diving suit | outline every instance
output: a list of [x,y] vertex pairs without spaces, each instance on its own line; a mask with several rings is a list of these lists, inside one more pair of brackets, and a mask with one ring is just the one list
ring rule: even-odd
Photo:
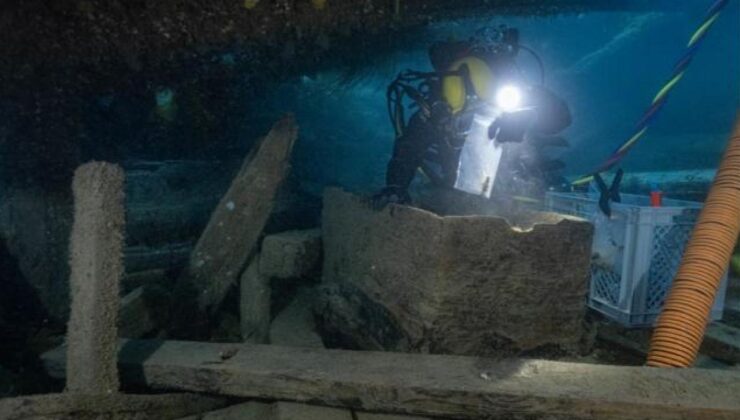
[[[373,198],[376,205],[382,206],[390,202],[410,203],[409,187],[417,172],[421,172],[435,185],[491,197],[493,178],[505,190],[515,194],[520,189],[513,180],[527,185],[534,177],[540,186],[549,183],[548,176],[564,166],[559,161],[542,159],[538,149],[547,145],[568,145],[563,139],[555,136],[571,124],[571,114],[567,104],[544,86],[544,70],[538,56],[542,74],[541,83],[527,84],[517,64],[517,56],[520,50],[518,30],[512,28],[500,27],[495,29],[487,28],[468,41],[434,43],[428,53],[434,70],[429,73],[410,71],[401,73],[388,89],[388,105],[390,117],[397,134],[392,156],[387,168],[385,188]],[[467,155],[487,160],[477,165],[484,167],[476,175],[475,186],[461,188]],[[495,148],[489,155],[472,150],[466,155],[465,149],[472,135],[485,147]],[[411,99],[411,107],[419,108],[406,120],[404,99]],[[494,157],[498,163],[504,144],[518,144],[508,150],[501,164],[493,165]],[[498,177],[486,166],[498,166],[492,170],[504,174]],[[485,123],[485,130],[476,127]]]

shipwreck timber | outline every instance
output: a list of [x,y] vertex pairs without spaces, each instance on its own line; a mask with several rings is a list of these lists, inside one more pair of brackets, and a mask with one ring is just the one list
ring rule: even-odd
[[[257,345],[164,341],[121,341],[119,363],[124,383],[145,385],[151,388],[210,393],[240,397],[301,401],[348,408],[465,419],[495,418],[617,419],[643,418],[658,419],[737,419],[740,415],[740,372],[695,369],[669,370],[640,367],[610,366],[517,359],[499,361],[470,357],[328,350]],[[47,368],[58,376],[63,376],[64,348],[45,356]],[[234,355],[225,361],[221,355],[228,353]]]

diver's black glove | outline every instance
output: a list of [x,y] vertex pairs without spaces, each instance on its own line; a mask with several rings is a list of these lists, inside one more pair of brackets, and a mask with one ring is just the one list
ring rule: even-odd
[[382,209],[389,204],[409,204],[411,200],[407,190],[403,188],[395,186],[388,186],[372,197],[372,207],[377,210]]
[[528,109],[504,114],[493,122],[489,128],[488,133],[489,139],[496,139],[498,143],[509,142],[521,142],[524,138],[526,132],[534,119],[535,115],[534,110]]

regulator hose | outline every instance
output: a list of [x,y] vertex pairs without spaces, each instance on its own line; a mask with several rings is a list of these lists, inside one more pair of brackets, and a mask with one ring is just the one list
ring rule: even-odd
[[694,363],[704,336],[718,288],[729,264],[740,230],[740,112],[738,112],[733,133],[700,216],[684,253],[681,264],[654,330],[647,361],[647,366],[660,367],[689,367]]

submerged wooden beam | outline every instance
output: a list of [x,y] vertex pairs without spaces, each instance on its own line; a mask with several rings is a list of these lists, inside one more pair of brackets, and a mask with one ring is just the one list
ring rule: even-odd
[[108,395],[50,394],[48,395],[26,396],[14,398],[0,399],[0,418],[7,420],[33,419],[38,420],[56,420],[65,419],[86,420],[115,418],[120,420],[173,419],[195,414],[201,414],[225,406],[228,402],[223,398],[189,394],[133,395],[114,394]]
[[67,338],[71,350],[67,361],[68,369],[76,373],[67,378],[66,391],[88,394],[107,394],[118,392],[118,376],[116,367],[117,325],[119,305],[119,284],[124,271],[123,264],[123,251],[125,214],[124,207],[124,171],[117,165],[99,162],[93,162],[81,166],[75,173],[73,184],[75,207],[74,223],[70,240],[70,279],[72,302]]
[[[172,389],[243,397],[310,402],[325,405],[379,411],[467,419],[488,418],[626,419],[637,418],[664,419],[682,418],[701,419],[740,419],[740,373],[732,371],[713,371],[697,369],[658,369],[642,367],[624,367],[516,359],[499,361],[470,357],[293,348],[259,345],[202,343],[198,341],[122,341],[119,364],[124,382],[159,389]],[[60,348],[44,356],[47,369],[58,376],[64,372],[64,350]]]
[[193,250],[188,269],[181,281],[193,286],[198,293],[198,308],[203,313],[217,308],[225,297],[229,289],[237,283],[250,258],[258,246],[260,237],[274,206],[275,195],[289,171],[291,153],[298,134],[298,128],[293,117],[289,114],[276,123],[268,135],[254,146],[253,151],[246,158],[238,174],[212,214],[209,222]]

